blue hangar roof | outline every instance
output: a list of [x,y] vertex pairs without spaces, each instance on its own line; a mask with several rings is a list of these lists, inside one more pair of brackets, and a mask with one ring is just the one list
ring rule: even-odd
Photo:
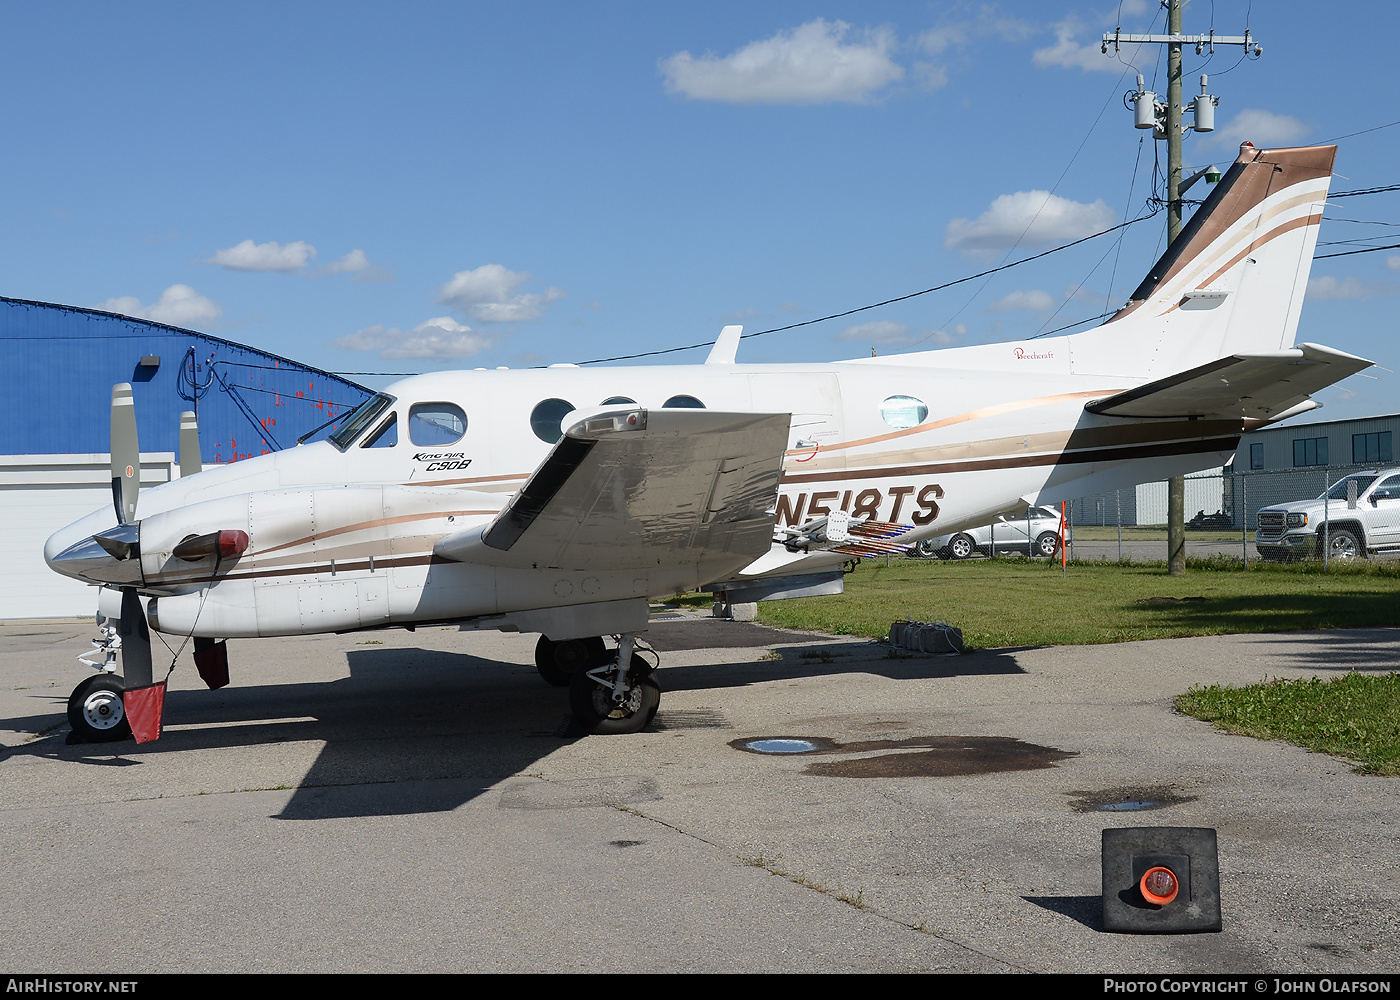
[[142,452],[178,452],[179,412],[194,409],[199,419],[203,462],[226,463],[294,446],[300,436],[329,421],[328,434],[336,420],[372,394],[370,390],[341,377],[281,357],[201,333],[98,310],[0,297],[0,427],[0,455],[108,453],[111,386],[122,381],[132,383]]

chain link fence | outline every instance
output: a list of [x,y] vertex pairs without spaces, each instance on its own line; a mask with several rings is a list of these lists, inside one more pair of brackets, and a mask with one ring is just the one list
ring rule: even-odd
[[[1259,548],[1260,509],[1319,498],[1352,474],[1377,471],[1375,466],[1332,466],[1245,472],[1228,468],[1189,475],[1185,479],[1186,555],[1202,557],[1230,556],[1249,562],[1262,558],[1327,559],[1335,554],[1326,546],[1315,544],[1315,534],[1306,543],[1283,550],[1275,542],[1294,527],[1278,516],[1266,515],[1264,549]],[[1162,481],[1072,501],[1069,507],[1073,541],[1068,555],[1077,559],[1101,559],[1134,562],[1167,560],[1167,483]],[[1349,533],[1361,532],[1361,556],[1367,546],[1365,522],[1370,506],[1339,496],[1326,502],[1324,514],[1311,516],[1313,532],[1321,520],[1335,525],[1332,549],[1336,549],[1343,521],[1357,521]]]

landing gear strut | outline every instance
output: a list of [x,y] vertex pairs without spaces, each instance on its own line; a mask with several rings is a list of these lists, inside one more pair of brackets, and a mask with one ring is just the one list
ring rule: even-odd
[[587,733],[598,735],[619,735],[639,732],[652,722],[659,706],[660,688],[655,678],[653,666],[635,651],[635,632],[621,635],[615,659],[589,669],[575,671],[570,682],[570,704],[576,720]]

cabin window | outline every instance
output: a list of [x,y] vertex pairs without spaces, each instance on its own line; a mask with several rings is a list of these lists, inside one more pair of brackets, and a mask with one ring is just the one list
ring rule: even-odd
[[398,440],[397,429],[397,412],[391,412],[384,422],[379,425],[365,440],[361,448],[384,448],[396,446]]
[[540,440],[550,444],[558,442],[563,435],[561,425],[562,418],[575,409],[574,404],[563,399],[551,398],[542,401],[535,406],[531,414],[530,421],[531,429]]
[[347,418],[341,429],[330,435],[328,439],[334,446],[343,451],[349,447],[380,414],[394,402],[394,397],[384,394],[377,394],[356,408]]
[[693,396],[687,395],[677,395],[670,398],[663,404],[663,408],[705,408],[705,404]]
[[604,406],[619,405],[636,405],[636,401],[630,398],[623,396],[613,396],[604,400],[600,405]]
[[905,429],[916,426],[926,419],[928,412],[926,404],[914,397],[902,395],[887,397],[880,405],[881,416],[887,424],[897,429]]
[[408,430],[410,440],[415,446],[426,447],[451,445],[463,437],[467,428],[467,416],[459,406],[448,402],[415,403],[409,411]]

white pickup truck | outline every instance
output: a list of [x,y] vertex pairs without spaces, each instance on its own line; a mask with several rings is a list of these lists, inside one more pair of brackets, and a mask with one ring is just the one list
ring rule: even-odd
[[1304,558],[1321,558],[1323,551],[1318,539],[1325,539],[1330,559],[1348,561],[1387,549],[1400,549],[1400,468],[1357,472],[1344,477],[1318,498],[1261,508],[1257,513],[1256,546],[1262,558],[1276,560]]

